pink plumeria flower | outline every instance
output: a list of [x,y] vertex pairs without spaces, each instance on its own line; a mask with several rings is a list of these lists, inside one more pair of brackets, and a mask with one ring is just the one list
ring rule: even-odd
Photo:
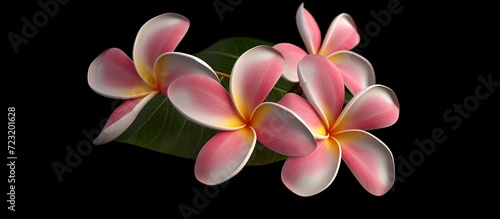
[[306,47],[307,51],[295,45],[288,43],[280,43],[273,46],[284,55],[286,67],[283,73],[283,77],[288,80],[294,82],[298,82],[297,65],[302,57],[308,54],[316,54],[324,56],[334,63],[341,72],[346,86],[353,95],[366,87],[375,83],[375,77],[373,68],[369,61],[363,57],[349,50],[355,47],[360,42],[360,37],[357,31],[355,23],[350,15],[343,13],[337,16],[330,25],[324,40],[322,41],[321,33],[317,23],[309,11],[304,8],[303,2],[299,7],[296,13],[296,21],[299,32]]
[[117,48],[112,48],[105,51],[93,60],[88,70],[88,82],[90,87],[99,94],[106,97],[126,100],[112,113],[99,136],[94,140],[94,144],[105,144],[115,139],[129,127],[143,107],[158,93],[166,94],[168,86],[173,79],[186,74],[202,74],[218,81],[217,76],[205,62],[191,55],[177,52],[173,52],[189,28],[189,20],[181,15],[173,13],[166,13],[155,17],[144,24],[139,31],[133,47],[133,61],[121,50]]
[[396,122],[399,116],[399,103],[397,97],[391,89],[381,85],[372,85],[358,92],[343,109],[344,97],[344,86],[341,71],[325,57],[318,55],[307,55],[298,65],[299,82],[308,101],[298,95],[291,93],[286,94],[278,103],[294,111],[306,122],[317,138],[317,146],[314,152],[308,155],[299,157],[291,157],[286,160],[282,170],[282,181],[293,192],[301,196],[312,196],[326,189],[333,182],[342,159],[345,162],[361,185],[371,194],[379,196],[384,194],[392,187],[395,177],[394,160],[391,151],[382,141],[366,131],[390,126]]
[[188,75],[177,78],[173,81],[168,90],[170,100],[176,109],[188,119],[203,126],[220,131],[207,142],[200,151],[195,162],[195,176],[201,182],[208,185],[214,185],[219,184],[235,176],[247,163],[253,151],[257,141],[278,153],[290,156],[302,156],[310,153],[316,148],[316,141],[311,131],[301,119],[292,111],[280,105],[270,102],[263,102],[281,76],[284,66],[284,59],[278,51],[268,46],[257,46],[247,51],[239,57],[233,67],[230,79],[229,92],[218,82],[202,75]]

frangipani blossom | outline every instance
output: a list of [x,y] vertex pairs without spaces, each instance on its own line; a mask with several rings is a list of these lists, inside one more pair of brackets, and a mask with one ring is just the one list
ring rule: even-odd
[[189,20],[181,15],[173,13],[166,13],[151,19],[142,26],[137,35],[133,49],[133,61],[121,50],[117,48],[112,48],[105,51],[93,60],[88,70],[88,82],[90,87],[99,94],[106,97],[126,100],[112,113],[99,136],[94,140],[94,144],[104,144],[113,140],[125,131],[133,122],[141,110],[156,94],[161,93],[165,95],[170,82],[181,75],[190,74],[202,74],[218,81],[217,76],[205,62],[191,55],[177,52],[173,52],[189,28]]
[[326,57],[335,64],[342,74],[345,85],[353,95],[357,93],[364,88],[375,83],[375,77],[373,68],[370,62],[363,57],[349,50],[355,47],[360,42],[360,37],[357,31],[356,26],[351,16],[345,13],[340,14],[334,19],[330,25],[323,41],[319,27],[314,18],[309,11],[304,8],[303,2],[299,7],[296,13],[296,21],[299,32],[306,47],[307,51],[295,45],[288,43],[280,43],[273,46],[284,55],[285,61],[285,69],[283,73],[283,77],[288,80],[294,82],[298,82],[297,65],[301,59],[308,54],[318,54]]
[[208,185],[214,185],[219,184],[235,176],[247,163],[254,149],[257,140],[270,149],[278,153],[290,156],[300,156],[310,154],[316,148],[316,141],[311,131],[301,119],[292,111],[280,105],[270,102],[263,102],[281,76],[284,66],[283,56],[276,50],[268,46],[256,46],[240,56],[233,67],[230,79],[229,92],[218,82],[202,75],[188,75],[177,78],[171,84],[168,90],[169,99],[176,109],[188,119],[203,126],[220,131],[203,146],[198,155],[195,164],[195,176],[201,182]]
[[297,157],[291,157],[286,160],[282,170],[282,180],[289,189],[300,196],[312,196],[326,189],[333,181],[338,171],[341,160],[345,162],[361,185],[371,194],[379,196],[384,194],[392,187],[395,177],[395,170],[393,157],[388,147],[380,140],[366,131],[390,126],[396,122],[399,116],[399,103],[397,97],[391,89],[381,85],[372,85],[358,92],[347,104],[343,109],[344,93],[344,87],[341,72],[336,66],[325,57],[318,55],[306,55],[298,65],[299,82],[308,101],[298,95],[291,93],[286,94],[278,103],[294,111],[306,122],[317,138],[317,146],[314,152],[308,155]]

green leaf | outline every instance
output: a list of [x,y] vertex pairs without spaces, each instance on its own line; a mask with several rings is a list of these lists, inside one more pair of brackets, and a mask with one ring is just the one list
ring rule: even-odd
[[153,97],[140,112],[135,120],[127,130],[115,140],[117,141],[131,144],[155,151],[184,158],[192,159],[196,159],[198,153],[203,145],[214,135],[218,132],[198,125],[187,120],[177,111],[166,97],[160,93]]
[[216,71],[222,72],[228,74],[230,74],[233,66],[236,61],[243,53],[249,49],[259,45],[265,45],[272,46],[273,44],[269,42],[263,40],[247,37],[230,37],[219,40],[205,49],[195,54],[194,55],[200,58],[206,62]]
[[350,92],[349,90],[345,89],[344,105],[345,105],[351,100],[353,96]]

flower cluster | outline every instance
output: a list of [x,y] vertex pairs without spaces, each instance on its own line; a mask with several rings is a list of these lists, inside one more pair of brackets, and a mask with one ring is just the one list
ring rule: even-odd
[[[296,23],[306,49],[287,43],[280,43],[273,46],[261,45],[250,48],[238,57],[231,70],[224,76],[229,77],[229,87],[222,86],[218,73],[205,61],[193,55],[173,51],[189,29],[189,20],[183,16],[175,13],[166,13],[153,18],[143,25],[136,38],[131,59],[120,49],[112,48],[103,52],[91,63],[88,72],[88,81],[91,88],[97,93],[106,97],[125,100],[110,116],[101,133],[95,140],[94,144],[104,144],[116,139],[132,124],[143,107],[156,95],[164,95],[182,116],[194,123],[219,132],[212,136],[199,151],[195,163],[195,176],[201,182],[208,185],[217,185],[230,179],[240,172],[247,164],[258,143],[277,153],[287,157],[281,172],[282,181],[289,190],[300,196],[312,196],[326,189],[334,181],[342,160],[347,165],[363,188],[371,194],[379,196],[385,194],[391,187],[395,179],[394,161],[390,150],[383,142],[367,131],[392,126],[399,118],[399,104],[396,95],[390,88],[376,83],[372,65],[363,57],[351,51],[360,41],[354,21],[348,14],[340,14],[333,20],[323,40],[318,26],[310,12],[301,4],[296,13]],[[298,89],[288,92],[274,103],[266,99],[281,78],[297,84]],[[354,96],[345,104],[346,91]]]

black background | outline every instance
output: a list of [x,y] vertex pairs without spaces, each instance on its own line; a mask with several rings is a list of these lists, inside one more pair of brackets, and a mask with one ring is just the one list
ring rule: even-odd
[[[135,146],[114,142],[95,147],[72,172],[64,175],[60,183],[51,165],[54,161],[64,163],[67,153],[66,149],[88,140],[81,132],[97,129],[101,120],[109,117],[114,100],[95,94],[87,85],[87,69],[92,60],[107,48],[118,47],[130,55],[137,31],[150,18],[166,12],[180,13],[191,20],[190,29],[176,50],[192,54],[225,37],[236,36],[254,37],[276,43],[288,41],[304,48],[295,23],[295,12],[302,1],[217,1],[237,3],[224,13],[221,21],[211,1],[143,1],[72,1],[59,7],[57,14],[49,19],[27,43],[19,46],[19,52],[15,53],[7,36],[10,32],[21,35],[22,17],[30,19],[41,10],[36,1],[4,2],[3,37],[4,93],[6,107],[16,106],[16,215],[55,215],[69,217],[84,215],[126,215],[133,213],[168,218],[183,218],[178,207],[183,204],[194,208],[195,191],[204,192],[205,186],[196,180],[193,173],[194,161],[146,150]],[[443,115],[456,104],[473,103],[476,87],[481,85],[477,77],[491,78],[500,82],[498,71],[498,19],[494,5],[477,1],[471,2],[442,4],[419,1],[400,0],[401,13],[392,14],[389,24],[373,30],[368,43],[358,51],[374,65],[378,83],[388,86],[396,92],[401,105],[400,118],[394,126],[372,132],[389,146],[395,158],[397,175],[404,178],[404,182],[396,181],[392,191],[381,197],[372,196],[362,188],[343,163],[336,179],[328,189],[313,197],[298,197],[286,189],[280,178],[282,162],[256,167],[246,167],[223,188],[210,188],[211,196],[191,218],[289,217],[304,213],[313,217],[346,217],[362,215],[397,217],[448,215],[467,212],[477,214],[492,212],[498,196],[495,177],[498,173],[496,158],[498,129],[499,87],[486,99],[478,101],[460,125],[443,119]],[[305,7],[315,16],[323,35],[335,16],[343,12],[349,13],[362,31],[376,20],[370,12],[386,11],[391,0],[369,2],[359,1],[305,1]],[[435,150],[425,156],[414,141],[431,138],[433,129],[443,129],[447,139],[435,145]],[[8,184],[2,192],[8,192]]]

